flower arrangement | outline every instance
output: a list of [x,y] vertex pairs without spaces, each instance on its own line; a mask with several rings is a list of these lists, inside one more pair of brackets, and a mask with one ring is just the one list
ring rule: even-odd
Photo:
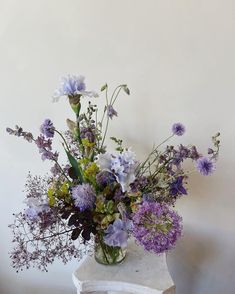
[[[96,260],[104,264],[110,264],[122,261],[124,257],[128,238],[132,235],[138,244],[143,246],[147,250],[159,254],[173,248],[182,233],[182,219],[173,208],[177,199],[187,194],[186,183],[189,173],[185,171],[182,164],[187,159],[193,160],[196,170],[204,176],[210,175],[214,170],[220,147],[219,133],[212,137],[213,148],[209,148],[207,157],[200,154],[195,145],[185,146],[181,144],[176,147],[169,145],[160,147],[174,136],[182,136],[185,132],[184,124],[176,123],[172,126],[171,135],[159,145],[155,146],[144,162],[138,162],[134,153],[131,149],[123,146],[123,141],[114,137],[110,138],[116,145],[116,150],[111,153],[107,152],[105,143],[109,122],[119,115],[114,107],[116,101],[120,93],[130,95],[128,85],[119,85],[109,97],[109,88],[106,83],[101,89],[101,95],[105,96],[105,104],[100,120],[97,106],[89,102],[86,110],[82,114],[83,97],[94,98],[98,96],[95,92],[86,90],[84,76],[68,76],[62,79],[60,88],[54,92],[54,100],[58,100],[62,96],[66,96],[76,117],[75,121],[67,120],[68,130],[64,133],[57,130],[52,121],[47,118],[40,127],[40,134],[36,137],[16,125],[16,129],[6,128],[9,134],[21,137],[27,141],[36,145],[43,161],[48,160],[53,164],[49,174],[43,176],[34,176],[29,173],[25,187],[26,197],[25,201],[26,207],[24,211],[14,215],[14,222],[10,227],[13,232],[14,249],[10,254],[14,268],[18,271],[32,266],[47,271],[47,266],[53,262],[55,258],[59,258],[65,263],[72,258],[80,258],[94,247]],[[53,149],[52,142],[57,134],[62,141],[62,145],[68,159],[67,163],[59,164],[59,153]]]

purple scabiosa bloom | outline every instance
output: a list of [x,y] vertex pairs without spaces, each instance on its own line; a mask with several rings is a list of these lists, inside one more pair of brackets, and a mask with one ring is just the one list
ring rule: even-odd
[[95,192],[93,188],[90,184],[80,184],[82,185],[78,185],[72,188],[72,197],[74,200],[75,207],[79,208],[81,212],[87,209],[91,209],[94,207],[96,196]]
[[175,123],[174,125],[173,123],[172,130],[173,134],[178,136],[182,136],[185,132],[185,126],[181,123]]
[[186,190],[183,186],[183,177],[181,176],[179,176],[175,181],[170,184],[170,192],[173,196],[180,195],[187,195],[187,191]]
[[95,126],[93,125],[90,127],[81,127],[80,132],[81,139],[87,139],[90,143],[94,143],[95,141]]
[[198,159],[196,163],[197,170],[203,175],[206,176],[210,175],[215,171],[216,167],[215,162],[212,160],[206,157],[202,157]]
[[158,254],[166,251],[173,248],[177,240],[181,235],[182,229],[182,225],[181,223],[182,219],[176,212],[169,208],[166,204],[162,203],[150,202],[143,202],[134,213],[132,218],[133,222],[133,235],[137,241],[137,243],[141,245],[148,251],[152,251]]
[[114,221],[114,223],[109,225],[105,232],[104,241],[108,246],[119,247],[126,247],[127,245],[128,234],[125,222],[124,222],[120,219],[118,219]]
[[86,78],[80,75],[79,76],[73,75],[67,75],[66,77],[62,77],[61,82],[61,87],[55,91],[53,97],[54,97],[54,101],[58,101],[58,99],[62,96],[73,96],[77,95],[91,97],[96,97],[98,96],[97,93],[96,93],[92,91],[86,91],[86,86],[84,81],[85,79]]
[[107,115],[111,120],[113,117],[114,116],[118,116],[117,112],[116,111],[111,104],[107,106]]
[[48,138],[52,138],[54,136],[55,128],[51,120],[49,119],[45,119],[45,120],[42,125],[41,124],[40,130],[44,136],[45,135]]

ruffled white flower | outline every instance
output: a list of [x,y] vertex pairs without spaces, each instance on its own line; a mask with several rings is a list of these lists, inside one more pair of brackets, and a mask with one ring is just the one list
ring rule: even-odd
[[92,91],[86,91],[86,85],[84,81],[85,79],[85,77],[80,75],[76,76],[77,75],[67,75],[66,77],[62,77],[61,80],[61,85],[59,89],[55,90],[53,97],[53,101],[56,102],[58,101],[61,96],[71,96],[80,95],[86,97],[98,97],[98,95],[96,92]]

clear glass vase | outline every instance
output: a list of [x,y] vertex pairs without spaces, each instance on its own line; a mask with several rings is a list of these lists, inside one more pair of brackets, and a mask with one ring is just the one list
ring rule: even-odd
[[95,259],[98,263],[106,265],[112,265],[117,264],[123,261],[126,255],[126,248],[117,247],[109,246],[108,245],[104,243],[103,237],[101,235],[97,235],[95,238],[95,244],[94,253]]

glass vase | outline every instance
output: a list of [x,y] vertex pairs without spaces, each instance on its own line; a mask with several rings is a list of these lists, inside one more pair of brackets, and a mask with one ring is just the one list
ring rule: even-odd
[[95,238],[95,244],[94,253],[95,259],[98,263],[106,265],[114,265],[119,263],[123,261],[126,255],[126,248],[109,246],[108,245],[104,243],[103,237],[101,235],[97,235]]

